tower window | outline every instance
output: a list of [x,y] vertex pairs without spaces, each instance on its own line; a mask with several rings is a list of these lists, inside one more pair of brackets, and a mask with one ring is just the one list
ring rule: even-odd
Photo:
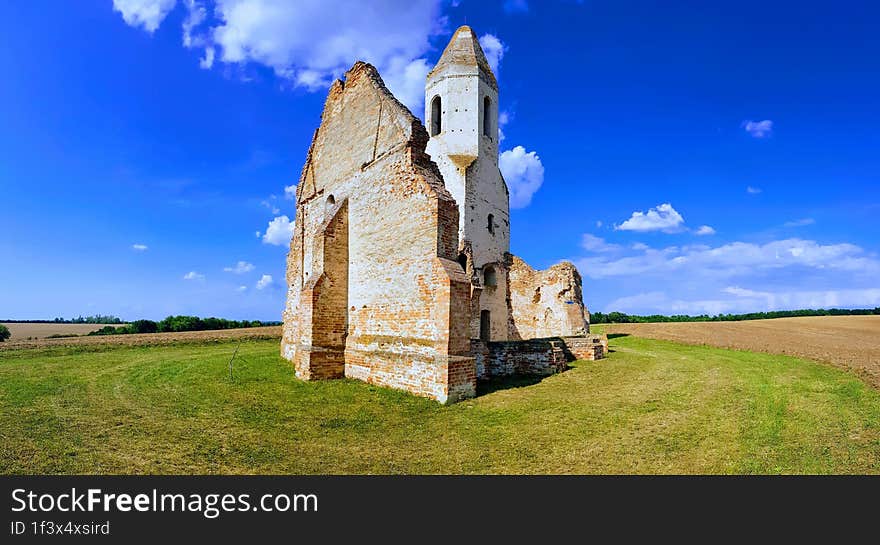
[[436,136],[441,132],[442,128],[441,124],[442,120],[441,100],[440,96],[435,96],[431,103],[431,136]]
[[484,285],[488,287],[493,287],[497,286],[497,279],[495,269],[492,267],[486,267],[484,270]]
[[483,102],[483,135],[491,137],[491,99],[486,95]]
[[488,215],[487,227],[488,231],[492,234],[494,234],[494,217],[493,213]]

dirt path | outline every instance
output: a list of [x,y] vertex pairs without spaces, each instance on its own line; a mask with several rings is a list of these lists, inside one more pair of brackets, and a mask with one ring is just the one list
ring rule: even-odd
[[616,324],[605,326],[608,333],[624,333],[642,337],[680,342],[795,356],[829,363],[854,371],[880,389],[880,316],[833,316],[829,317],[805,317],[733,322],[653,323],[645,324]]

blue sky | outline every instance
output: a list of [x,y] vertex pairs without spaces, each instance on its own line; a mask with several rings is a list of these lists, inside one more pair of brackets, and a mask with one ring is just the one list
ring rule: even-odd
[[330,81],[360,57],[376,64],[391,89],[421,117],[423,79],[458,24],[473,26],[498,70],[504,136],[501,163],[513,194],[512,251],[538,268],[569,258],[582,270],[586,304],[594,310],[640,313],[710,313],[827,306],[872,307],[880,305],[880,8],[875,2],[797,2],[501,1],[444,1],[114,0],[67,3],[39,0],[0,5],[0,73],[0,260],[0,318],[43,318],[100,313],[131,319],[181,313],[255,319],[279,319],[283,303],[287,220],[293,220],[294,205],[284,191],[296,182]]

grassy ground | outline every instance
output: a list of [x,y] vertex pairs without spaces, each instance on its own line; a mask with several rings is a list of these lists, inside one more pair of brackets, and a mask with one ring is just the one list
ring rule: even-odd
[[353,381],[297,382],[288,364],[279,358],[277,340],[243,342],[235,380],[229,382],[226,368],[234,343],[115,348],[99,351],[73,348],[0,352],[0,473],[724,473],[880,473],[880,393],[844,371],[799,359],[626,337],[611,339],[612,355],[601,362],[576,362],[570,371],[539,381],[492,383],[477,399],[447,407],[422,399]]

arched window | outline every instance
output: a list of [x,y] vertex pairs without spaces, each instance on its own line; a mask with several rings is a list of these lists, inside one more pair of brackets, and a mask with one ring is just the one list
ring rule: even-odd
[[494,234],[494,216],[493,214],[489,214],[487,220],[487,228],[490,233]]
[[331,206],[335,205],[335,198],[332,194],[328,196],[327,201],[327,203],[330,207]]
[[491,99],[486,95],[483,102],[483,135],[491,137]]
[[431,136],[438,135],[442,129],[442,119],[441,100],[440,96],[435,96],[431,103]]
[[487,287],[493,287],[497,286],[497,281],[495,269],[492,267],[486,267],[484,270],[484,285]]

